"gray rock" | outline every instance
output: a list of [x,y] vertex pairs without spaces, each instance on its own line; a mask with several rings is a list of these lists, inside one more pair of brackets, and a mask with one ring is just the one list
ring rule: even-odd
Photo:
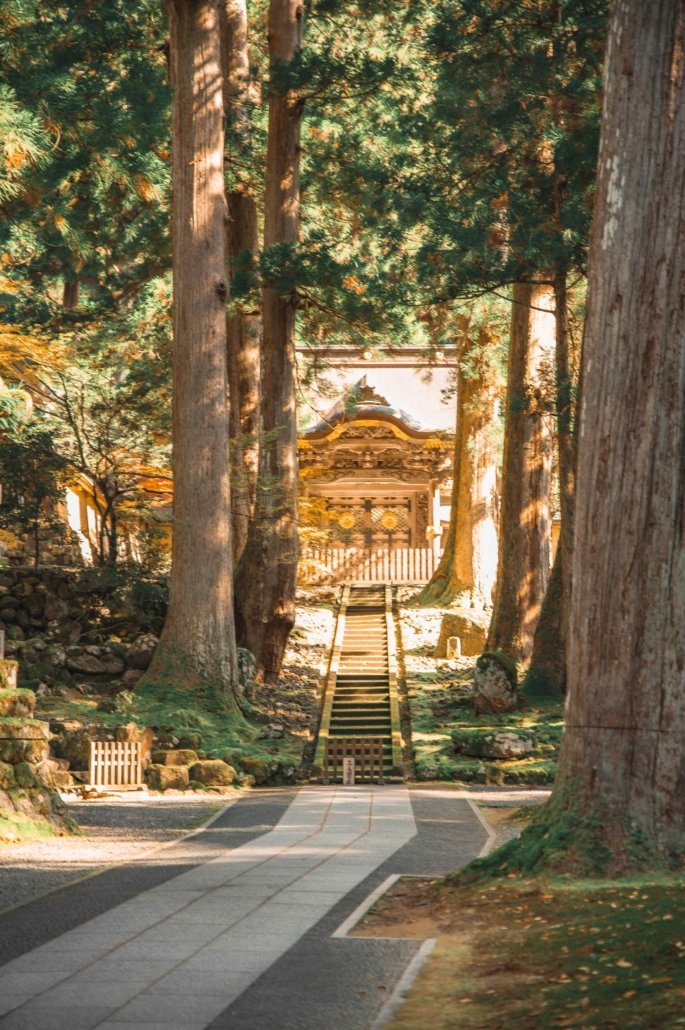
[[111,654],[104,654],[100,660],[104,670],[109,675],[113,675],[118,676],[123,673],[125,668],[123,660]]
[[123,686],[122,689],[127,690],[133,690],[143,675],[143,671],[138,669],[127,669],[124,673],[122,679]]
[[101,674],[106,671],[104,665],[97,657],[87,654],[68,656],[66,663],[67,667],[70,671],[93,675],[97,674]]
[[100,658],[103,653],[103,648],[97,645],[87,645],[83,647],[84,654],[85,653],[95,657]]
[[284,735],[284,728],[282,724],[271,723],[262,729],[259,734],[259,739],[281,739]]
[[154,634],[149,633],[141,636],[130,645],[126,653],[125,658],[126,665],[133,669],[146,670],[150,665],[159,640]]
[[[25,640],[25,635],[24,630],[19,626],[15,625],[11,625],[6,629],[7,637],[11,640]],[[4,619],[4,613],[3,616]]]
[[58,668],[64,667],[66,663],[66,654],[64,648],[58,644],[52,644],[46,648],[42,656],[43,660]]
[[516,668],[513,662],[500,653],[486,652],[478,660],[474,674],[474,706],[477,714],[496,714],[514,711],[518,706],[518,698],[516,686]]

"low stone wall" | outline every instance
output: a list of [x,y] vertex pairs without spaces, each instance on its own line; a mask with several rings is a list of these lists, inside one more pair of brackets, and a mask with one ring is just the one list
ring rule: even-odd
[[64,764],[50,755],[50,730],[47,722],[33,718],[36,697],[33,691],[12,686],[16,680],[17,664],[9,659],[0,663],[0,840],[13,840],[17,834],[13,831],[23,822],[26,829],[26,819],[35,824],[48,824],[52,830],[60,833],[72,828],[74,824],[67,816],[66,807],[55,789]]

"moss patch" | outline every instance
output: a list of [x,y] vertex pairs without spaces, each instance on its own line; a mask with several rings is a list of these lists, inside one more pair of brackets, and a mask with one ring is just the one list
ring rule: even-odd
[[35,820],[21,813],[0,809],[0,845],[48,838],[56,835],[53,827],[46,821]]

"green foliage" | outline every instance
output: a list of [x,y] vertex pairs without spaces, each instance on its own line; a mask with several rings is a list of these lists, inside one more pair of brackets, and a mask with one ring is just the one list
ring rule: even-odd
[[0,506],[0,526],[22,537],[31,537],[35,548],[35,563],[37,567],[40,559],[40,532],[63,527],[63,523],[55,505],[64,498],[67,468],[65,460],[56,452],[52,433],[38,417],[26,421],[19,431],[5,433],[0,443],[0,482],[2,486],[2,502]]

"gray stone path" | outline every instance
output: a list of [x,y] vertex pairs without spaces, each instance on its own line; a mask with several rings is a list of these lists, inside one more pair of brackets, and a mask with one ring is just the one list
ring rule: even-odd
[[408,791],[418,833],[391,855],[327,913],[211,1023],[211,1030],[369,1030],[423,942],[417,939],[389,939],[360,937],[332,938],[332,934],[389,875],[443,875],[468,863],[479,854],[489,837],[462,790],[427,791],[412,788]]
[[400,787],[350,789],[302,788],[274,830],[180,874],[68,931],[0,968],[0,1025],[7,1030],[89,1030],[95,1026],[111,1030],[124,1025],[142,1030],[202,1030],[311,930],[326,914],[417,834],[408,789]]

